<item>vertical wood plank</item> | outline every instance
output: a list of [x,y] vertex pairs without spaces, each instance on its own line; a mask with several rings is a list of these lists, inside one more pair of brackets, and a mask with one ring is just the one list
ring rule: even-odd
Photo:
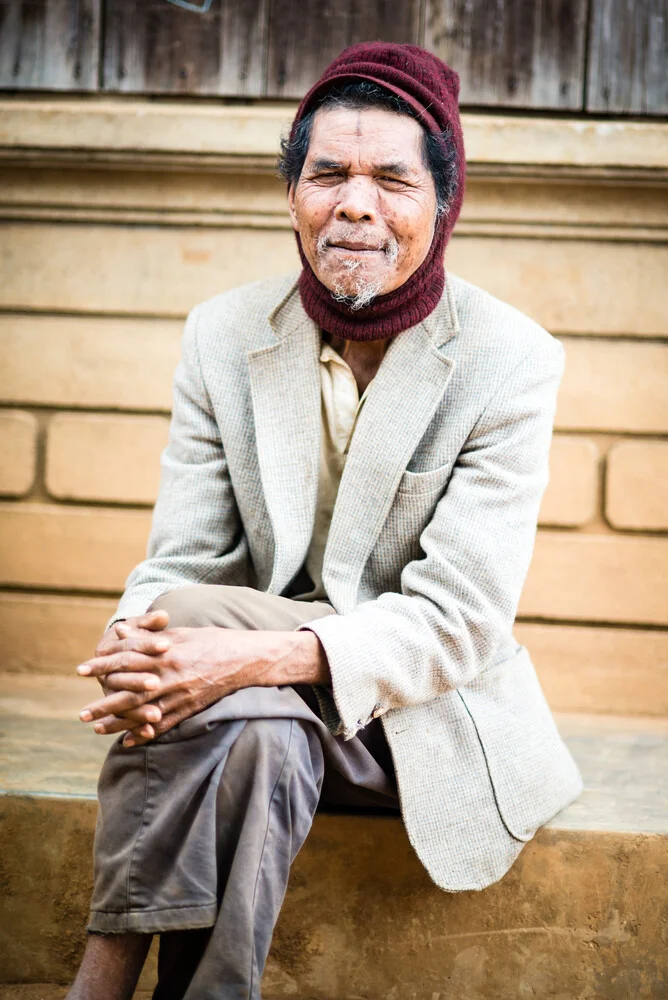
[[214,0],[208,5],[205,0],[194,0],[192,6],[199,9],[185,9],[165,0],[105,0],[105,41],[103,90],[130,93],[177,93],[199,95],[257,96],[263,92],[266,48],[266,0]]
[[445,60],[461,77],[461,103],[468,105],[575,110],[582,109],[587,0],[426,0],[425,46]]
[[273,97],[300,98],[315,81],[330,61],[346,47],[357,42],[381,39],[386,41],[417,43],[420,35],[420,0],[402,0],[401,4],[388,0],[321,0],[317,3],[297,3],[293,0],[272,0],[269,19],[268,66],[267,95]]
[[586,109],[591,112],[658,114],[668,114],[668,0],[592,0]]
[[25,90],[44,89],[63,91],[88,91],[97,89],[98,81],[100,14],[100,0],[0,0],[0,87]]

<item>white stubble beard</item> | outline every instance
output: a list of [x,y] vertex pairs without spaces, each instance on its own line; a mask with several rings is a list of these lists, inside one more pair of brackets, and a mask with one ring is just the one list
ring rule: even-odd
[[[370,280],[361,275],[353,279],[354,272],[360,268],[362,262],[359,258],[341,261],[352,281],[348,281],[345,285],[341,282],[336,282],[331,293],[332,297],[335,301],[347,304],[352,312],[368,307],[380,293],[383,282],[379,280]],[[399,255],[399,245],[397,239],[391,238],[383,248],[389,266],[395,263]],[[329,243],[326,236],[320,236],[317,242],[316,249],[317,255],[321,257],[328,252]],[[351,283],[354,290],[350,290]]]

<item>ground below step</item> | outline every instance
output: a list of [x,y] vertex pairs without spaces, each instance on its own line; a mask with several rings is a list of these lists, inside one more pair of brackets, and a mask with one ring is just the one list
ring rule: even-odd
[[[265,977],[265,994],[277,1000],[520,1000],[664,1000],[668,995],[666,952],[668,885],[668,811],[665,776],[668,771],[668,721],[598,716],[562,716],[557,721],[583,772],[586,788],[580,800],[556,817],[526,848],[503,881],[481,893],[446,894],[435,888],[417,861],[398,819],[363,815],[319,815],[294,868]],[[90,882],[90,851],[96,808],[93,789],[105,743],[76,721],[76,710],[86,698],[86,682],[43,678],[5,679],[0,700],[0,822],[0,856],[5,890],[1,914],[0,965],[6,982],[65,983],[70,979],[80,954]],[[55,1000],[61,995],[52,993],[0,993],[0,1000]],[[140,986],[150,988],[150,969]]]
[[[16,984],[14,985],[0,985],[0,1000],[64,1000],[68,990],[68,986],[47,984]],[[140,990],[134,994],[134,1000],[150,1000],[152,990]]]

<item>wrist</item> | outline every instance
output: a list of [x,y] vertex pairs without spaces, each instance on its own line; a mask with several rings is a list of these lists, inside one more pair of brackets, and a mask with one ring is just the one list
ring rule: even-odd
[[295,684],[327,684],[332,681],[326,654],[316,634],[308,630],[301,631],[265,633],[269,646],[263,678],[259,683],[268,686],[277,686]]

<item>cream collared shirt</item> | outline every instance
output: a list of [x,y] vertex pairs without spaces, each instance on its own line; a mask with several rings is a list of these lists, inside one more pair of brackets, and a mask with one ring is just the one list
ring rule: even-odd
[[313,534],[305,562],[306,568],[314,584],[314,591],[300,596],[313,600],[327,599],[322,583],[323,559],[336,498],[351,441],[359,415],[367,395],[368,386],[361,398],[354,375],[348,363],[323,339],[320,356],[321,408],[321,442],[319,472],[318,494]]

